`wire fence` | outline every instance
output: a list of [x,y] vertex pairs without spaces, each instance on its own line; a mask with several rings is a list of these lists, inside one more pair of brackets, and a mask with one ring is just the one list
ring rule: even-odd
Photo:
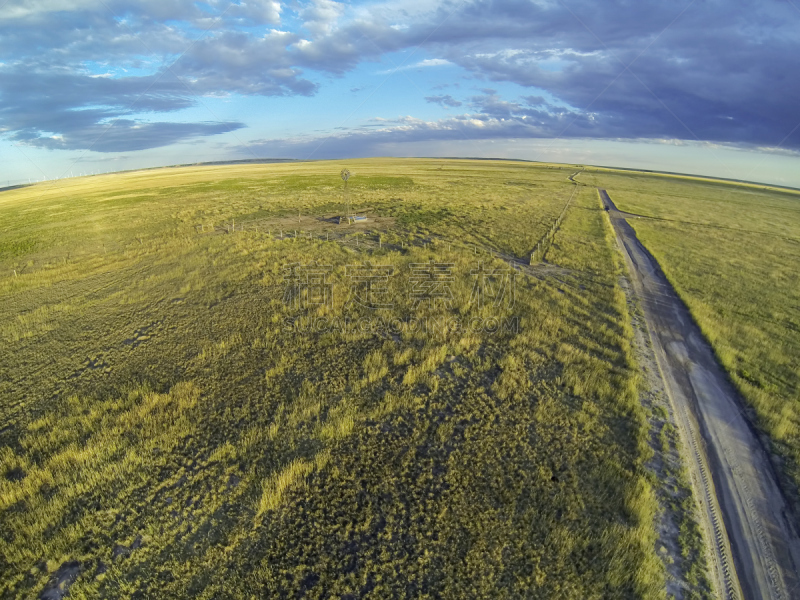
[[532,265],[538,262],[542,262],[547,252],[555,238],[555,235],[560,227],[566,213],[577,191],[579,184],[573,179],[581,172],[577,172],[570,176],[570,180],[575,186],[569,198],[561,212],[548,231],[537,243],[531,254],[530,263]]
[[[414,247],[423,248],[431,246],[438,249],[451,249],[465,250],[478,256],[490,256],[501,259],[517,269],[543,263],[547,252],[552,244],[576,193],[579,185],[573,178],[581,172],[576,172],[568,178],[575,186],[560,213],[546,233],[542,236],[534,247],[528,259],[511,255],[489,247],[429,234],[424,238],[415,238],[399,241],[389,241],[398,236],[388,236],[372,229],[357,232],[343,231],[339,228],[327,229],[316,226],[310,229],[276,227],[274,222],[248,222],[236,224],[235,219],[221,225],[209,225],[199,224],[194,227],[198,233],[220,233],[255,232],[277,241],[295,241],[300,240],[334,242],[356,249],[366,250],[383,249],[399,251]],[[332,223],[339,221],[334,218],[326,220]]]

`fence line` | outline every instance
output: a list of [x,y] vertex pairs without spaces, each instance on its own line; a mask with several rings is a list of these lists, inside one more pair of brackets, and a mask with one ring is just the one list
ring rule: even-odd
[[[579,185],[572,179],[569,180],[576,184],[567,202],[559,215],[555,220],[548,232],[540,239],[531,254],[530,260],[530,264],[534,264],[538,259],[538,263],[542,261],[554,239],[555,235],[563,221],[564,216],[571,203]],[[570,177],[577,176],[577,172]]]

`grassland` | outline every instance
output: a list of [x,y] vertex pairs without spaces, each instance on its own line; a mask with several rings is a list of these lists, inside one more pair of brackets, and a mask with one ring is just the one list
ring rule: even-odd
[[607,188],[620,209],[652,218],[630,220],[638,235],[657,260],[688,307],[735,384],[754,412],[754,422],[767,436],[773,450],[781,460],[784,483],[796,506],[800,507],[797,491],[800,481],[800,279],[800,193],[707,181],[586,171],[582,181]]
[[[370,161],[168,169],[38,185],[0,194],[0,475],[0,594],[7,597],[59,596],[67,587],[71,598],[299,597],[316,598],[664,598],[664,568],[656,552],[657,500],[644,465],[651,455],[647,423],[638,399],[639,379],[631,351],[631,331],[610,232],[593,189],[579,188],[547,255],[547,267],[525,267],[516,280],[515,302],[483,307],[472,303],[476,265],[507,270],[510,258],[525,262],[576,188],[566,178],[574,169],[499,162]],[[393,306],[376,311],[349,302],[348,264],[390,265]],[[329,266],[330,304],[295,307],[286,302],[285,265]],[[430,262],[452,264],[452,303],[416,303],[408,294],[411,265]],[[350,167],[352,202],[374,217],[359,233],[382,244],[354,244],[329,218],[341,210],[340,168]],[[308,319],[373,319],[377,314],[404,326],[303,328]],[[479,319],[518,320],[519,328],[471,329],[462,324]],[[299,215],[300,234],[283,239],[277,234]],[[412,318],[447,325],[415,330]]]

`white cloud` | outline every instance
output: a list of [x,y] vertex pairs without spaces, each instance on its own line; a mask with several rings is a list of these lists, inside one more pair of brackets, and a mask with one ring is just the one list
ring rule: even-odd
[[418,68],[422,68],[442,66],[450,66],[454,64],[448,60],[439,58],[433,59],[426,59],[410,65],[403,65],[390,69],[378,72],[378,74],[389,74],[398,71],[410,70]]
[[323,35],[331,33],[334,29],[338,21],[343,14],[345,9],[344,4],[330,0],[313,0],[312,4],[301,11],[299,16],[303,21],[303,26],[309,31],[317,35]]
[[4,4],[0,9],[0,19],[21,19],[47,13],[58,12],[73,12],[87,10],[96,10],[102,7],[102,3],[98,0],[13,0]]

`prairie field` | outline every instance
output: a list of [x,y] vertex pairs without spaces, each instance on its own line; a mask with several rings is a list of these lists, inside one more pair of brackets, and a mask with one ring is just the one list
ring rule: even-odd
[[[567,180],[577,167],[506,162],[369,159],[337,162],[158,169],[39,184],[0,195],[0,596],[18,598],[252,598],[666,598],[664,559],[658,554],[656,480],[646,466],[652,455],[647,415],[639,402],[640,376],[631,348],[632,332],[613,235],[594,190]],[[777,393],[758,387],[766,400],[797,389],[789,365],[776,366],[746,345],[738,352],[747,360],[733,371],[778,386]],[[354,210],[368,221],[341,226],[344,166],[352,172],[347,191]],[[670,229],[639,229],[656,252]],[[688,545],[683,553],[687,571],[703,560]],[[545,261],[530,261],[531,252],[545,238]],[[557,231],[547,234],[563,210]]]
[[796,507],[800,507],[797,491],[800,481],[800,192],[685,178],[626,174],[590,169],[581,175],[582,182],[606,188],[620,209],[649,218],[629,219],[639,238],[651,252],[691,312],[730,377],[749,406],[756,426],[765,434],[780,463],[784,485]]

